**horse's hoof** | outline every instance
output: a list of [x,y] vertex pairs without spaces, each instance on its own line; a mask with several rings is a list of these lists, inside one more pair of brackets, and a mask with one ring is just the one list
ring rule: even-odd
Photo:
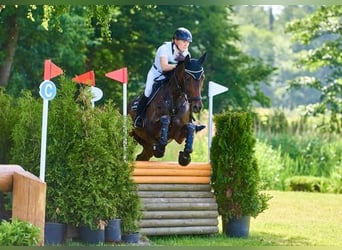
[[190,154],[186,153],[182,151],[180,151],[179,154],[178,161],[181,166],[186,166],[191,162],[191,158]]
[[164,156],[165,148],[165,146],[158,144],[157,145],[153,145],[153,153],[156,158],[160,158]]

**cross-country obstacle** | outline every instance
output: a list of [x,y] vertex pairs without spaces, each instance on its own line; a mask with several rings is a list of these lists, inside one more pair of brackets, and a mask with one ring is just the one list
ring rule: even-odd
[[217,204],[214,196],[212,192],[210,183],[211,167],[209,163],[192,163],[185,167],[183,167],[174,162],[140,161],[136,161],[133,175],[133,179],[138,187],[138,193],[143,205],[143,216],[140,225],[141,233],[145,235],[164,235],[199,234],[213,234],[218,232],[218,217]]
[[12,205],[12,214],[11,218],[16,218],[25,221],[27,221],[40,228],[40,244],[43,245],[44,241],[45,208],[46,200],[46,183],[41,181],[39,178],[29,172],[25,171],[21,166],[15,165],[0,165],[0,192],[13,192]]

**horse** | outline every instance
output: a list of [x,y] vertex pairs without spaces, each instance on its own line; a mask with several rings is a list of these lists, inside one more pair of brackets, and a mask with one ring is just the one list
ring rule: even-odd
[[[184,61],[178,63],[176,67],[163,82],[159,82],[160,87],[156,91],[151,94],[144,113],[144,127],[140,128],[133,128],[130,134],[143,148],[142,152],[135,159],[139,161],[147,161],[153,157],[160,158],[164,156],[166,145],[174,139],[179,145],[185,141],[184,151],[179,151],[178,161],[181,166],[187,166],[191,161],[191,154],[193,150],[193,145],[194,133],[206,126],[198,126],[193,123],[194,120],[193,113],[199,113],[203,107],[201,92],[205,77],[202,65],[206,57],[206,52],[198,59],[191,58],[187,56]],[[139,95],[129,104],[129,115],[134,119],[136,112],[136,107],[141,95]],[[153,85],[157,86],[158,82]]]

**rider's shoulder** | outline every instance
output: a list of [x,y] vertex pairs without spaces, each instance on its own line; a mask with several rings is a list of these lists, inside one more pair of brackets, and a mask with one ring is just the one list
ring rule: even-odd
[[170,41],[165,41],[161,46],[165,47],[170,46],[172,42]]

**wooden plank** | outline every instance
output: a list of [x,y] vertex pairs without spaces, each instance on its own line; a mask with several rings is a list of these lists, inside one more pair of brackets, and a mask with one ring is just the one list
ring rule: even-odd
[[218,224],[218,219],[216,218],[192,218],[188,219],[162,219],[164,220],[158,219],[153,219],[143,220],[139,223],[141,228],[146,227],[178,227],[199,226],[217,226]]
[[142,204],[144,210],[151,211],[173,211],[182,210],[180,211],[187,210],[217,210],[217,206],[216,202],[214,203],[191,203],[186,202],[182,203],[154,203]]
[[139,184],[137,185],[138,191],[180,191],[184,192],[191,191],[210,191],[211,189],[211,185],[209,184]]
[[23,172],[24,170],[21,166],[17,165],[0,165],[0,192],[8,192],[12,191],[13,185],[13,176],[14,172]]
[[211,192],[205,191],[194,191],[196,192],[188,191],[142,191],[138,191],[138,194],[140,198],[187,198],[213,198],[214,196],[215,195]]
[[195,211],[194,211],[189,210],[191,211],[143,211],[143,215],[142,218],[145,219],[173,219],[192,218],[217,218],[218,216],[218,211],[216,210]]
[[44,245],[44,232],[45,216],[46,194],[46,184],[37,177],[28,172],[16,172],[13,176],[13,191],[12,218],[16,218],[27,221],[40,228],[40,245]]
[[182,184],[190,183],[203,184],[210,183],[210,177],[189,176],[188,176],[134,176],[132,177],[134,181],[134,182],[138,184],[147,183],[151,184],[156,183],[180,183],[178,184],[184,183]]
[[218,233],[218,227],[216,226],[194,226],[190,227],[168,227],[148,228],[141,228],[140,232],[144,235],[150,236],[153,235],[180,235],[207,234],[213,234]]
[[196,169],[211,170],[211,166],[210,163],[206,162],[193,162],[191,163],[187,166],[182,166],[177,163],[179,162],[174,162],[154,161],[136,161],[134,165],[135,168],[157,168],[176,169]]
[[186,197],[168,198],[163,198],[155,197],[157,198],[151,197],[153,198],[140,198],[140,199],[144,204],[155,203],[187,203],[185,202],[192,203],[215,203],[215,199],[213,198],[190,198]]
[[207,170],[195,169],[179,169],[157,168],[153,169],[143,168],[136,168],[138,169],[134,169],[133,176],[204,176],[208,177],[211,175],[211,171],[206,169]]

